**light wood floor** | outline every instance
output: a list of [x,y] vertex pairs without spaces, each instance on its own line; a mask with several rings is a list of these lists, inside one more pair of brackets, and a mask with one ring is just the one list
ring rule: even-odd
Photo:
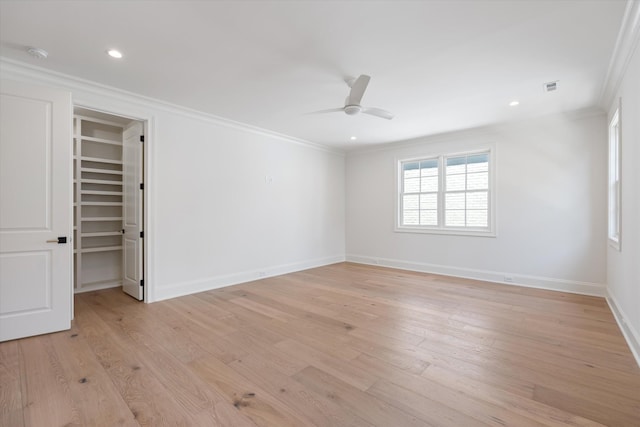
[[0,426],[124,425],[171,426],[365,426],[396,427],[429,425],[462,427],[482,425],[507,426],[640,426],[640,373],[604,299],[343,263],[147,305],[136,302],[115,289],[76,296],[76,317],[69,331],[0,344]]

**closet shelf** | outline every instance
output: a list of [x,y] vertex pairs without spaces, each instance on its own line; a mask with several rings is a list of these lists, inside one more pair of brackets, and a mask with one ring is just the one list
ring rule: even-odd
[[117,251],[122,250],[122,246],[106,246],[102,247],[82,248],[79,253],[89,253],[100,252]]
[[98,290],[110,288],[118,287],[122,285],[122,281],[119,279],[112,279],[110,280],[103,280],[82,282],[81,284],[82,288],[79,292],[85,292]]
[[109,139],[93,137],[86,136],[82,136],[79,138],[83,141],[86,141],[100,143],[114,145],[122,146],[122,143],[114,140],[109,140]]
[[101,158],[93,157],[83,156],[79,159],[82,161],[86,161],[98,163],[122,165],[122,160],[116,160]]
[[81,233],[81,237],[85,238],[86,237],[94,237],[115,236],[121,236],[123,232],[119,231],[110,231],[108,232],[95,232]]
[[84,195],[93,195],[114,196],[122,196],[124,192],[120,191],[109,191],[89,190],[81,190],[81,194]]
[[117,221],[121,221],[123,217],[85,217],[80,219],[83,222],[98,222]]
[[95,179],[81,179],[81,183],[96,184],[112,185],[123,186],[122,181],[101,180]]
[[83,292],[117,286],[121,286],[123,241],[122,237],[123,205],[126,190],[123,181],[123,125],[116,120],[112,121],[109,117],[97,118],[74,114],[74,183],[74,201],[77,206],[74,210],[76,228],[73,235],[73,243],[76,254],[74,268],[75,292]]
[[94,173],[104,174],[119,175],[123,175],[123,172],[120,170],[98,169],[100,168],[83,168],[85,167],[81,168],[81,172]]
[[81,202],[81,206],[123,206],[123,202],[100,202],[89,201],[85,202]]
[[90,122],[103,124],[117,128],[122,129],[125,127],[122,124],[115,122],[102,119],[75,114],[74,117],[82,121],[86,121]]

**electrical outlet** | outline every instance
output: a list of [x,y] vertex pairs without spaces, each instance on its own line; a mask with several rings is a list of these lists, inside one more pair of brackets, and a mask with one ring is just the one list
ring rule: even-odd
[[505,275],[503,278],[504,282],[513,282],[513,276]]
[[265,277],[266,275],[267,274],[263,271],[260,271],[258,274],[259,277]]

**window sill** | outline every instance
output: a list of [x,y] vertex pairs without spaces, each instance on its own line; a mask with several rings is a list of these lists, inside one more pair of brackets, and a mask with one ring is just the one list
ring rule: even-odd
[[497,237],[496,232],[492,230],[479,230],[457,229],[432,228],[418,227],[402,227],[396,226],[394,231],[400,233],[434,234],[441,235],[452,235],[476,237],[489,237],[493,238]]

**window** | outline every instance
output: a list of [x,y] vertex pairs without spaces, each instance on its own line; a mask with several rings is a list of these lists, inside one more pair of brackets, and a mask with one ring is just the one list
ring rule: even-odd
[[410,231],[461,234],[493,235],[491,181],[491,150],[479,152],[436,156],[399,162],[399,179],[398,218],[397,231]]
[[621,227],[621,212],[620,199],[621,195],[620,166],[621,159],[620,152],[621,147],[620,134],[620,111],[619,107],[615,112],[609,125],[609,151],[608,184],[608,236],[610,244],[620,251]]

